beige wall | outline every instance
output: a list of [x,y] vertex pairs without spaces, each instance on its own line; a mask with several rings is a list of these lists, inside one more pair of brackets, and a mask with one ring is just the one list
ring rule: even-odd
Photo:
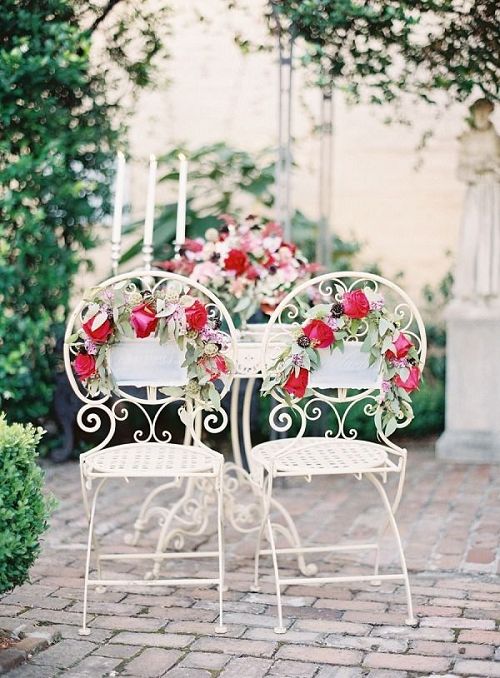
[[[346,237],[353,235],[365,243],[361,260],[379,261],[388,277],[404,269],[409,288],[415,293],[426,281],[437,281],[450,265],[444,253],[455,248],[464,187],[455,179],[457,147],[456,138],[463,126],[465,107],[457,106],[436,122],[434,109],[422,106],[419,110],[409,109],[405,112],[416,120],[413,128],[383,125],[384,112],[376,108],[347,106],[338,96],[336,104],[335,164],[332,194],[334,209],[333,223],[339,234]],[[243,56],[232,40],[236,30],[255,38],[265,34],[262,18],[263,0],[247,1],[254,18],[227,11],[225,0],[175,1],[174,5],[173,30],[170,46],[172,57],[165,67],[165,76],[171,79],[171,85],[142,95],[137,106],[130,133],[131,152],[143,163],[150,152],[160,154],[179,141],[185,141],[193,146],[222,139],[249,150],[276,144],[277,71],[275,54],[267,53]],[[295,111],[296,161],[300,167],[293,179],[293,202],[310,216],[316,216],[318,141],[311,136],[310,110],[317,115],[318,94],[308,89],[298,76]],[[135,210],[142,212],[146,174],[144,166],[136,165],[132,170],[130,192]],[[428,126],[432,126],[435,134],[423,156],[423,165],[418,172],[415,168],[418,157],[415,149],[421,134]],[[203,11],[209,20],[201,24],[196,18],[196,10]]]

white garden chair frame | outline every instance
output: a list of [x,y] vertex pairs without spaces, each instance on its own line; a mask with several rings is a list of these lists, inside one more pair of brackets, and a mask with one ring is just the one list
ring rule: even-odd
[[[127,386],[146,387],[146,398],[129,393],[118,383],[117,400],[108,395],[90,398],[75,378],[71,364],[74,350],[70,345],[71,337],[81,324],[88,301],[81,300],[68,319],[65,337],[64,360],[67,376],[74,392],[83,404],[77,415],[77,423],[84,432],[94,433],[105,430],[103,440],[90,450],[80,455],[81,484],[85,511],[88,522],[88,536],[84,588],[82,635],[90,635],[87,625],[88,586],[95,586],[98,591],[104,591],[106,586],[120,586],[141,585],[192,586],[217,585],[219,592],[219,619],[214,632],[225,633],[226,628],[223,623],[223,596],[225,571],[223,517],[223,455],[209,448],[201,439],[201,427],[212,433],[218,433],[226,427],[228,419],[224,410],[210,411],[186,398],[159,394],[154,365],[149,364],[148,373],[139,379],[135,363],[133,380],[124,379]],[[170,478],[170,482],[162,485],[162,489],[180,487],[183,481],[213,484],[212,497],[216,496],[218,547],[216,551],[183,551],[169,552],[159,546],[153,553],[101,553],[95,530],[97,500],[104,485],[112,478],[126,480],[137,477]],[[225,321],[230,341],[229,355],[233,358],[236,353],[236,335],[232,319],[222,302],[205,286],[173,273],[143,270],[115,276],[106,280],[96,287],[96,291],[124,282],[136,288],[154,291],[170,281],[177,281],[202,297],[210,314],[216,314]],[[161,561],[174,558],[218,558],[218,577],[159,578],[158,573]],[[106,579],[102,577],[101,562],[121,560],[152,559],[155,573],[149,579]],[[140,409],[146,423],[147,434],[138,428],[132,435],[133,442],[109,446],[119,423],[128,418],[126,406]],[[177,545],[184,545],[183,514],[184,506],[181,499],[167,509],[162,505],[163,533],[167,522],[170,527],[170,534],[177,536]],[[168,405],[179,401],[178,413],[185,426],[184,444],[174,444],[169,430],[165,428],[162,416]],[[96,557],[97,576],[91,579],[90,572],[92,551]],[[174,383],[162,383],[161,386],[179,385],[179,370],[173,369]],[[149,345],[147,339],[138,339],[142,344],[146,353]],[[202,523],[207,526],[210,507],[204,506],[207,514]],[[221,397],[230,389],[229,379],[221,392]],[[162,351],[169,352],[169,347],[165,344]],[[145,406],[152,406],[153,414]],[[158,364],[158,370],[166,371]]]
[[[329,376],[322,367],[319,385],[315,385],[315,371],[311,375],[312,395],[300,400],[292,399],[292,407],[275,390],[272,395],[277,404],[272,407],[269,419],[270,427],[284,435],[292,426],[292,413],[300,420],[300,430],[295,438],[266,442],[253,447],[249,455],[253,479],[262,489],[264,507],[261,527],[256,544],[254,590],[259,590],[259,557],[270,552],[260,548],[265,531],[268,535],[277,594],[278,624],[274,629],[276,633],[285,633],[282,614],[281,587],[286,585],[357,582],[368,581],[375,585],[384,580],[404,581],[408,610],[407,625],[416,625],[417,621],[413,613],[410,585],[404,553],[395,517],[402,496],[408,451],[395,444],[377,426],[378,444],[357,440],[357,430],[347,427],[349,413],[360,401],[367,400],[363,410],[367,416],[374,415],[373,405],[380,393],[381,378],[378,371],[374,382],[372,370],[342,364],[344,354],[335,349],[335,366]],[[280,477],[304,477],[309,482],[314,475],[335,475],[346,474],[370,481],[378,492],[386,513],[386,518],[381,525],[375,543],[304,547],[300,543],[295,547],[277,548],[270,515],[274,479]],[[397,299],[392,309],[400,321],[400,329],[410,336],[418,351],[420,370],[424,367],[427,348],[425,328],[420,313],[410,298],[399,286],[377,275],[361,272],[342,272],[325,274],[298,285],[283,299],[270,317],[262,342],[262,373],[266,374],[285,338],[289,338],[290,321],[303,319],[297,299],[312,289],[323,303],[339,300],[337,284],[346,292],[368,286],[375,291],[386,291]],[[305,577],[279,577],[278,555],[299,555],[327,552],[361,551],[375,550],[373,575]],[[397,546],[401,570],[397,573],[379,574],[380,544],[387,527],[391,528]],[[308,423],[321,419],[321,405],[333,411],[336,430],[328,429],[324,438],[304,436]],[[399,475],[396,491],[391,502],[384,487],[389,474]],[[328,462],[317,450],[334,452]],[[325,393],[322,389],[336,389],[336,396]],[[398,429],[408,425],[409,419],[398,422]],[[340,382],[335,374],[340,365],[342,374]],[[342,414],[337,408],[341,404],[347,407]],[[358,393],[351,394],[349,388],[359,389]],[[361,325],[358,336],[364,333]]]

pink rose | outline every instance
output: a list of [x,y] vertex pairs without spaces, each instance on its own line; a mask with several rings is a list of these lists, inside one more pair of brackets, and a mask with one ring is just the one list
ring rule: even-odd
[[204,261],[206,262],[199,263],[194,266],[191,276],[193,280],[195,280],[203,284],[207,284],[215,277],[219,275],[220,271],[219,267],[214,262],[208,261]]
[[401,332],[400,333],[397,339],[394,343],[394,346],[396,350],[396,353],[390,350],[386,351],[386,357],[392,360],[405,358],[409,351],[413,347],[413,343],[408,339],[406,335]]
[[145,303],[143,303],[131,309],[130,322],[135,332],[136,338],[145,338],[155,331],[157,326],[158,322],[154,308]]
[[185,309],[186,319],[189,330],[201,331],[207,323],[208,318],[208,314],[206,309],[204,305],[197,299],[191,306]]
[[418,389],[421,377],[420,369],[416,366],[412,366],[408,377],[404,382],[399,375],[396,375],[395,381],[395,385],[403,389],[409,393],[417,389]]
[[180,246],[186,251],[197,253],[202,251],[204,246],[202,241],[193,239],[185,239],[184,243]]
[[299,372],[297,376],[295,374],[295,369],[292,370],[288,378],[283,387],[287,392],[294,396],[301,399],[304,395],[307,388],[309,378],[309,374],[308,370],[304,368],[300,368]]
[[346,292],[343,297],[344,313],[351,318],[356,319],[364,318],[370,312],[370,305],[365,293],[361,290],[358,289],[351,292]]
[[96,361],[94,356],[83,353],[79,353],[74,360],[73,365],[75,371],[80,380],[85,380],[95,375],[96,371]]
[[99,344],[105,343],[109,338],[113,331],[113,326],[111,321],[107,318],[97,329],[92,329],[93,322],[96,316],[94,316],[82,325],[82,327],[86,335],[96,343]]
[[303,332],[310,340],[314,348],[325,348],[331,346],[335,339],[334,332],[326,323],[318,319],[310,321],[303,329]]

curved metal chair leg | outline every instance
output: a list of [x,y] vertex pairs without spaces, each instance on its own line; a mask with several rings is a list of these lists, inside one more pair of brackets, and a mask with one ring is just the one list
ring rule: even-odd
[[389,524],[392,530],[397,544],[401,568],[404,576],[405,587],[408,612],[408,616],[404,623],[410,626],[418,625],[418,621],[413,612],[413,608],[410,585],[405,557],[399,532],[392,508],[386,493],[380,481],[371,473],[367,473],[366,476],[372,483],[377,490],[382,500],[387,513]]
[[266,522],[268,532],[268,536],[271,549],[273,566],[275,578],[278,613],[278,626],[274,627],[274,632],[278,634],[284,634],[287,629],[283,625],[282,613],[281,592],[277,556],[274,537],[270,518],[268,515]]
[[[85,571],[83,606],[83,614],[82,627],[78,630],[79,635],[85,636],[90,635],[91,629],[88,628],[86,624],[87,618],[88,594],[88,587],[90,568],[90,563],[91,553],[94,542],[94,531],[95,513],[97,500],[100,490],[106,481],[106,479],[100,480],[100,482],[94,493],[91,504],[89,514],[89,522]],[[86,497],[85,504],[88,507],[87,499]]]
[[219,592],[219,621],[214,630],[218,634],[226,634],[227,628],[223,623],[223,599],[225,576],[225,545],[224,532],[223,499],[223,469],[222,467],[218,481],[217,479],[218,486],[216,490],[218,494],[217,511],[218,542],[219,554],[219,584],[218,588]]
[[266,525],[266,520],[265,516],[264,516],[258,531],[255,550],[254,565],[254,583],[252,587],[252,591],[256,592],[260,592],[259,578],[259,574],[260,554],[262,541]]
[[[377,540],[377,547],[375,555],[374,571],[374,575],[378,576],[379,572],[380,558],[380,548],[381,542],[389,525],[389,519],[385,516],[381,525],[378,531]],[[403,465],[399,477],[398,485],[395,497],[391,507],[392,513],[394,517],[399,506],[402,495],[403,486],[405,477],[406,457],[404,457]],[[381,586],[381,579],[374,579],[369,583],[373,586]]]

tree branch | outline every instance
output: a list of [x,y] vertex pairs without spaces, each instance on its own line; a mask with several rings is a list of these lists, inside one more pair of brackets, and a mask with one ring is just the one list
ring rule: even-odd
[[107,4],[104,8],[101,14],[95,19],[90,28],[90,32],[93,33],[105,19],[115,7],[118,4],[123,0],[108,0]]

